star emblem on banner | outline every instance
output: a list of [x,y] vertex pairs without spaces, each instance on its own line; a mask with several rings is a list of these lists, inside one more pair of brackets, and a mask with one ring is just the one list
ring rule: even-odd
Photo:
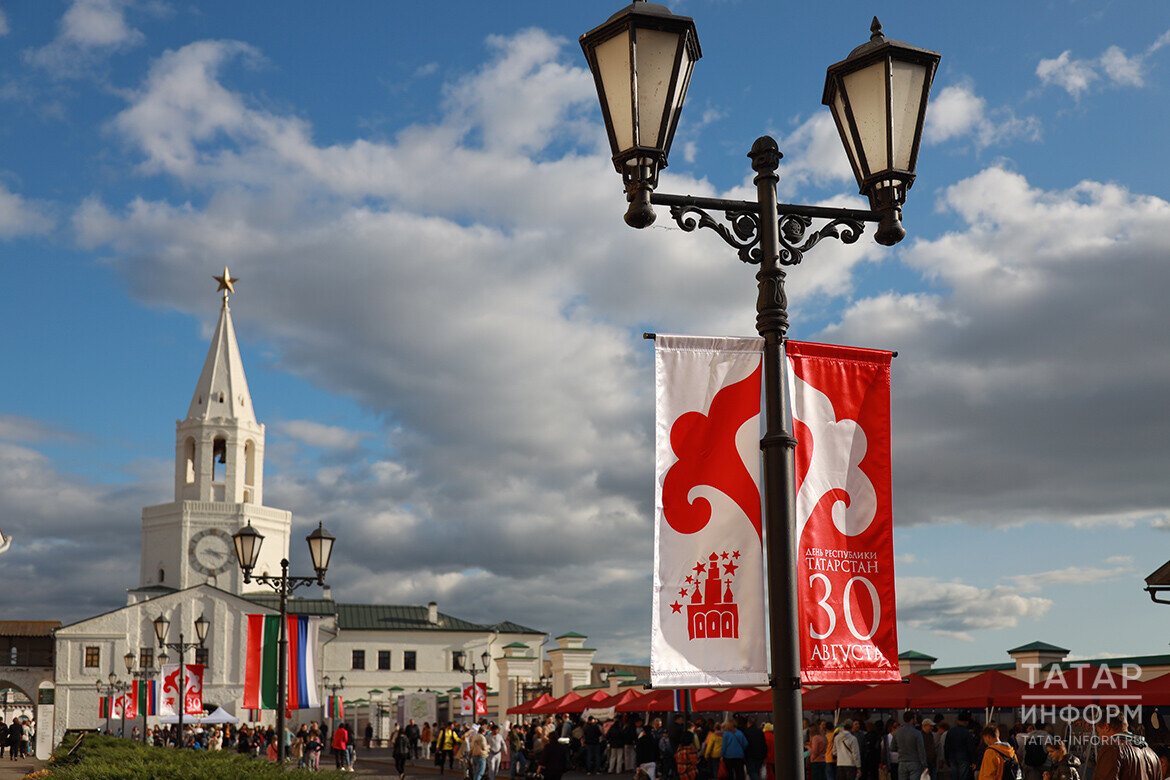
[[[684,605],[689,640],[723,639],[739,639],[739,615],[733,587],[733,579],[740,567],[734,561],[741,557],[740,551],[711,551],[707,558],[696,563],[693,569],[694,574],[686,574],[678,592],[679,598],[670,603],[671,614],[683,614]],[[688,599],[688,586],[693,587]]]
[[724,566],[725,574],[729,576],[733,576],[739,567],[733,563],[729,563]]
[[676,601],[671,604],[672,613],[680,613],[682,605]]

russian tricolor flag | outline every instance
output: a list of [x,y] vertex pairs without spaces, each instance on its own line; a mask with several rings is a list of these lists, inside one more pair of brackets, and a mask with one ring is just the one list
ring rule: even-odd
[[[250,709],[275,709],[277,705],[278,644],[280,624],[279,615],[248,614],[244,701],[243,706]],[[320,702],[317,690],[316,656],[318,631],[321,618],[303,615],[288,615],[287,622],[288,654],[287,709],[303,709],[319,707]]]

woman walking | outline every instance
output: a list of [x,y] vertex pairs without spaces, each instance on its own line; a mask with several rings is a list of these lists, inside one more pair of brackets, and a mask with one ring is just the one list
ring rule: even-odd
[[400,779],[405,778],[405,772],[407,760],[411,757],[411,750],[410,741],[401,726],[396,726],[391,739],[392,754],[397,772]]

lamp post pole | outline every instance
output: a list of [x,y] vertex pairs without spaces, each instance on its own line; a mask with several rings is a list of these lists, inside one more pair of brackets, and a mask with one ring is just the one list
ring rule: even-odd
[[321,525],[307,537],[314,568],[316,573],[312,578],[288,575],[289,563],[287,558],[281,559],[281,573],[279,577],[265,574],[253,577],[251,573],[257,562],[262,541],[264,537],[253,529],[249,521],[246,527],[239,530],[233,537],[236,556],[244,575],[244,583],[256,582],[271,587],[279,596],[278,658],[276,715],[277,726],[278,763],[283,767],[287,749],[285,742],[285,714],[287,706],[287,618],[288,598],[297,588],[312,584],[322,585],[335,539]]
[[[702,57],[694,22],[657,4],[636,0],[579,38],[595,80],[615,168],[622,178],[629,206],[624,219],[633,228],[647,228],[657,218],[653,206],[669,206],[672,218],[682,230],[712,229],[737,251],[741,262],[759,265],[756,328],[763,340],[764,432],[761,441],[770,659],[777,777],[794,780],[803,773],[795,537],[795,449],[784,369],[784,342],[789,326],[784,267],[798,264],[812,247],[829,237],[854,244],[869,221],[878,223],[875,238],[881,245],[895,245],[905,236],[900,211],[913,182],[930,86],[940,58],[936,53],[886,39],[875,17],[870,39],[827,70],[822,102],[831,110],[861,193],[869,198],[870,211],[778,203],[776,189],[781,152],[774,139],[765,135],[755,141],[748,156],[755,174],[756,202],[657,194],[659,171],[664,168],[695,63]],[[812,231],[813,219],[829,219],[828,224]],[[729,225],[722,224],[707,211],[722,212]]]
[[[131,651],[124,656],[126,662],[127,670],[132,677],[134,685],[140,688],[139,692],[147,695],[138,695],[136,699],[142,722],[141,742],[145,744],[148,725],[147,717],[148,713],[147,699],[148,693],[143,688],[149,689],[149,685],[141,687],[140,682],[148,682],[159,674],[158,669],[148,668],[137,670],[133,669],[135,657]],[[167,658],[166,654],[159,654],[157,662],[160,668]]]
[[[486,649],[480,656],[482,667],[477,667],[473,660],[466,671],[471,675],[472,681],[472,722],[474,723],[479,714],[478,709],[478,697],[477,676],[481,673],[485,673],[489,671],[489,666],[491,658],[489,653]],[[487,705],[486,691],[485,689],[484,707],[486,716]]]
[[185,642],[184,633],[180,630],[178,642],[166,642],[170,622],[163,614],[152,621],[159,648],[175,650],[178,654],[179,670],[179,682],[177,695],[178,703],[178,741],[179,747],[183,747],[184,736],[183,725],[186,703],[185,668],[185,652],[190,649],[200,648],[204,647],[209,623],[201,614],[195,621],[197,641],[193,642]]
[[[339,680],[337,684],[332,684],[330,678],[327,676],[323,678],[323,687],[330,692],[330,697],[336,697],[340,691],[345,689],[346,679],[343,675]],[[333,715],[333,708],[330,707],[330,731],[332,732],[335,727],[335,719]]]
[[[111,711],[113,702],[112,698],[113,694],[122,692],[128,689],[128,685],[125,682],[117,680],[115,675],[112,671],[108,677],[108,684],[102,682],[101,679],[96,680],[96,689],[100,697],[110,697],[109,704],[106,709],[106,734],[109,735],[110,731],[110,727]],[[124,730],[124,703],[123,705],[123,732]]]

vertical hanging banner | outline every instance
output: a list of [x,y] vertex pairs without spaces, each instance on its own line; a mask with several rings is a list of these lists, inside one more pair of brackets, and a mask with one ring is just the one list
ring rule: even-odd
[[[251,709],[275,709],[277,705],[280,615],[248,614],[247,625],[243,707]],[[320,617],[301,615],[287,615],[287,672],[286,699],[287,709],[307,709],[321,706],[317,685],[316,660]]]
[[[184,715],[203,715],[202,695],[204,666],[200,664],[185,664],[185,690],[182,697],[184,706]],[[158,710],[159,715],[165,717],[176,715],[178,711],[180,677],[178,664],[166,664],[161,669],[162,686]]]
[[890,352],[832,345],[788,342],[789,388],[797,450],[796,545],[802,681],[808,683],[901,681],[898,662],[892,532]]
[[462,683],[461,715],[487,715],[487,683]]
[[759,685],[767,683],[765,615],[760,492],[760,436],[761,340],[658,335],[655,340],[656,394],[656,432],[655,547],[651,641],[651,684],[656,687]]

